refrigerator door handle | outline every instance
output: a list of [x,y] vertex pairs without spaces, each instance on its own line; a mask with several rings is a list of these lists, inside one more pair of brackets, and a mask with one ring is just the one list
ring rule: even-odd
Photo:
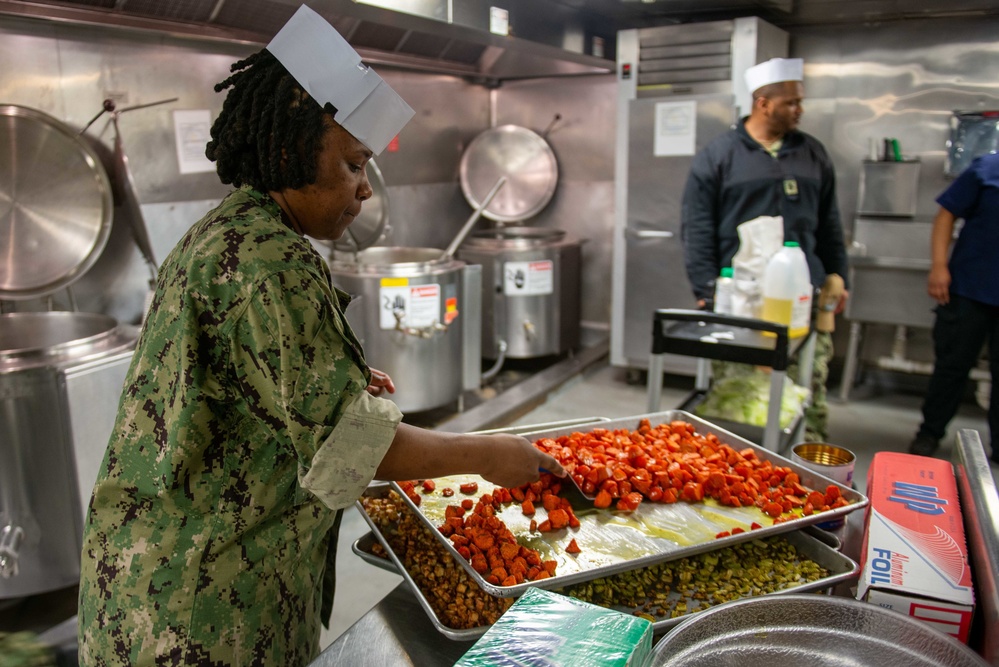
[[630,236],[638,238],[671,238],[675,235],[673,231],[657,230],[637,230],[630,228],[626,228],[625,233]]

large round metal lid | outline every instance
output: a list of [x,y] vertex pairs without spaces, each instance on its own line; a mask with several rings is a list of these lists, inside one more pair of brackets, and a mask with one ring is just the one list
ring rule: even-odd
[[360,214],[352,222],[342,237],[333,243],[336,250],[347,251],[363,250],[372,246],[378,242],[384,234],[389,221],[389,203],[387,189],[384,179],[374,160],[373,158],[367,162],[366,174],[372,189],[372,196],[363,203]]
[[550,146],[540,135],[526,128],[514,125],[505,125],[482,132],[471,142],[463,154],[460,165],[460,180],[465,199],[476,209],[503,175],[508,179],[482,214],[486,218],[500,222],[522,221],[532,217],[544,209],[554,194],[558,178],[557,160]]
[[96,262],[110,235],[113,211],[113,199],[107,174],[93,150],[67,125],[37,110],[14,105],[0,105],[0,257],[0,299],[20,300],[48,295],[74,282]]

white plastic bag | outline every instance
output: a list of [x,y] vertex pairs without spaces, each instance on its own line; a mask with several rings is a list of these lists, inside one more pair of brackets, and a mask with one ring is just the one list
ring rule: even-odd
[[784,238],[782,217],[761,216],[741,224],[737,228],[740,241],[739,249],[732,259],[735,287],[733,297],[733,314],[742,317],[758,318],[762,307],[762,287],[763,277],[768,261],[783,245]]

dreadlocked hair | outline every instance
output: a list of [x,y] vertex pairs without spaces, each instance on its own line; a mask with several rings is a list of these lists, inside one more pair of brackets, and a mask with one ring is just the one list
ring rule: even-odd
[[232,75],[213,88],[217,93],[229,88],[221,111],[211,128],[211,140],[207,143],[205,155],[216,164],[216,170],[222,182],[238,187],[245,184],[261,191],[278,191],[286,188],[297,189],[316,181],[316,157],[320,149],[322,136],[336,110],[330,103],[323,107],[306,92],[270,52],[264,49],[231,66]]

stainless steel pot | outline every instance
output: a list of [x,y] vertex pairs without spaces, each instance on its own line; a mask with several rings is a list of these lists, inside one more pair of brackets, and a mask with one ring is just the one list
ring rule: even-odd
[[643,667],[714,667],[720,665],[738,665],[742,667],[771,667],[775,665],[807,665],[811,667],[983,667],[988,664],[965,645],[909,616],[850,598],[800,594],[756,597],[723,604],[693,616],[663,638],[645,662]]
[[474,233],[458,251],[459,258],[471,264],[481,264],[483,291],[482,351],[485,358],[496,359],[503,340],[506,344],[506,357],[523,359],[559,354],[578,346],[580,329],[580,242],[568,239],[561,230],[524,227],[506,227]]
[[124,375],[132,355],[137,331],[103,315],[60,312],[0,314],[0,599],[24,597],[73,585],[78,581],[83,518],[113,424]]
[[331,265],[334,283],[356,298],[346,313],[349,322],[361,340],[366,360],[372,366],[388,373],[396,383],[396,393],[388,396],[404,411],[420,411],[443,406],[459,399],[465,389],[477,388],[481,377],[479,341],[481,322],[478,298],[481,287],[481,269],[450,258],[442,258],[440,248],[372,247],[357,253],[335,253]]

